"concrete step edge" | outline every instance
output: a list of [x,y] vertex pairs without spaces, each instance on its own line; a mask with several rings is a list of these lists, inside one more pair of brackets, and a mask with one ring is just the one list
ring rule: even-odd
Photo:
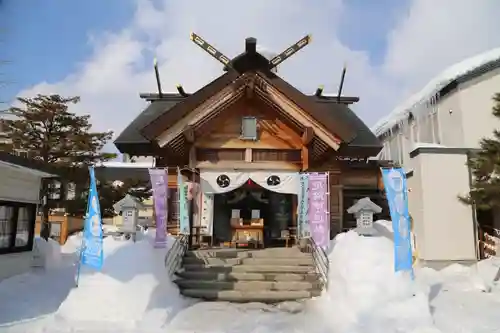
[[224,301],[246,303],[251,302],[274,303],[304,299],[308,299],[313,297],[320,296],[321,292],[297,291],[236,291],[232,290],[218,291],[213,291],[202,289],[181,289],[181,294],[188,297],[197,298],[213,301]]
[[304,281],[239,281],[235,282],[225,281],[211,281],[201,280],[179,279],[174,280],[174,281],[180,289],[192,289],[220,291],[225,290],[248,291],[312,291],[321,290],[323,285],[318,281],[314,282]]
[[297,266],[289,266],[285,265],[281,266],[275,265],[189,265],[185,264],[183,267],[184,271],[211,271],[218,272],[216,271],[237,272],[270,273],[311,273],[315,271],[315,267],[311,265]]
[[214,272],[199,270],[201,271],[184,271],[182,270],[175,273],[178,278],[187,279],[191,279],[209,281],[227,281],[231,282],[238,281],[306,281],[311,282],[318,281],[320,277],[318,273],[269,273],[247,272]]

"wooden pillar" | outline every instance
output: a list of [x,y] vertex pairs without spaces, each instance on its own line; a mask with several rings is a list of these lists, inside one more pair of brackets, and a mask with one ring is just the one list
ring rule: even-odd
[[301,153],[302,163],[302,170],[305,171],[309,169],[309,147],[314,137],[314,131],[312,127],[306,127],[303,133],[302,138],[302,149]]
[[330,220],[331,236],[334,237],[342,231],[343,225],[343,187],[341,183],[341,174],[340,170],[329,170],[329,175],[330,209]]

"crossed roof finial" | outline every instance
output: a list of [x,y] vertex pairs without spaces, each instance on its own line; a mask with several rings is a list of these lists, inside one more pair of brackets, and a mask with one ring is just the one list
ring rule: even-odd
[[[306,46],[312,41],[311,35],[307,35],[271,59],[269,61],[269,65],[268,69],[270,70],[274,68],[280,64]],[[207,42],[200,36],[195,33],[191,33],[190,38],[193,42],[208,53],[217,60],[227,67],[231,68],[231,60],[221,52],[212,45]],[[252,37],[246,39],[246,53],[256,53],[256,39]]]

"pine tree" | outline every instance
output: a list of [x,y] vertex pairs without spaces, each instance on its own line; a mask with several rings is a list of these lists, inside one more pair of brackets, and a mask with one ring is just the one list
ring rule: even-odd
[[11,122],[7,133],[12,142],[0,144],[0,150],[9,151],[27,151],[32,158],[45,162],[62,166],[76,167],[95,164],[96,162],[105,161],[116,157],[116,154],[102,152],[102,148],[112,137],[113,132],[91,132],[90,115],[79,116],[69,111],[69,105],[79,103],[80,97],[62,97],[58,95],[38,95],[33,98],[18,98],[18,102],[22,103],[22,107],[11,107],[8,112],[16,118]]
[[[472,155],[469,160],[468,165],[472,172],[473,178],[473,182],[468,196],[458,198],[463,202],[469,204],[475,204],[477,209],[482,210],[488,210],[496,207],[500,207],[500,130],[494,130],[492,138],[483,138],[480,142],[480,150]],[[495,104],[492,111],[493,115],[500,120],[500,93],[497,93],[493,98]]]
[[[10,121],[5,133],[10,140],[0,144],[0,150],[11,152],[25,151],[29,157],[51,165],[65,181],[74,183],[78,189],[87,187],[88,179],[88,166],[103,161],[115,158],[115,154],[103,152],[103,147],[112,137],[113,132],[95,132],[91,130],[90,115],[79,116],[69,111],[69,106],[80,101],[80,97],[64,97],[57,95],[38,95],[32,98],[18,98],[19,107],[12,107],[7,111],[15,118]],[[47,238],[50,227],[47,220],[49,205],[44,205],[44,216],[41,233],[42,237]],[[43,196],[50,194],[50,190],[46,184],[43,189]],[[72,207],[79,211],[86,206],[84,202],[81,207]],[[63,190],[63,200],[59,204],[65,206]],[[78,200],[70,205],[78,204]]]

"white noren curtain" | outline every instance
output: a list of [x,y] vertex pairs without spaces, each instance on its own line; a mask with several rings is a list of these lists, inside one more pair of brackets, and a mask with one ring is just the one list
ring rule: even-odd
[[291,194],[298,194],[300,187],[300,180],[299,173],[295,172],[288,172],[268,170],[264,171],[231,171],[220,170],[216,171],[204,171],[200,172],[200,179],[202,191],[206,193],[214,194],[230,192],[240,187],[250,179],[262,187],[273,192]]

